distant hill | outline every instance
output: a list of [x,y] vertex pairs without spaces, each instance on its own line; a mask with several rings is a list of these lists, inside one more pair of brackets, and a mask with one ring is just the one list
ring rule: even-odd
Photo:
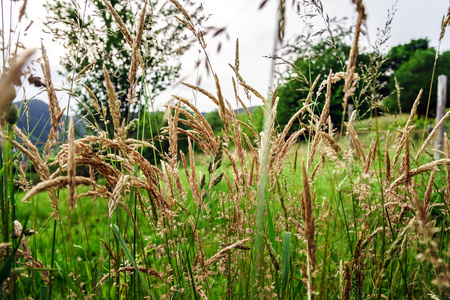
[[[51,128],[50,119],[49,105],[45,102],[41,100],[37,99],[32,99],[28,104],[29,116],[29,120],[27,120],[27,115],[25,110],[23,106],[21,108],[22,102],[16,102],[12,103],[20,110],[19,118],[17,124],[17,126],[25,132],[30,133],[30,141],[38,146],[39,148],[43,146],[47,140]],[[76,136],[85,136],[85,127],[79,122],[74,118]]]
[[[234,110],[235,114],[238,114],[245,113],[245,109],[243,108],[238,108]],[[260,105],[256,106],[253,106],[247,107],[248,111],[251,113],[256,109],[260,107]]]
[[[234,110],[235,114],[238,114],[245,113],[245,109],[243,108],[238,108]],[[248,111],[251,113],[256,109],[260,107],[260,105],[256,105],[258,106],[253,106],[247,107]],[[201,113],[204,117],[205,116],[210,112],[203,112]]]
[[49,105],[43,101],[37,99],[33,99],[28,103],[29,117],[29,121],[27,121],[27,116],[25,110],[23,106],[21,108],[22,102],[16,102],[12,103],[20,110],[19,118],[17,124],[17,126],[27,133],[30,133],[30,141],[36,144],[40,142],[45,142],[50,132],[50,120]]

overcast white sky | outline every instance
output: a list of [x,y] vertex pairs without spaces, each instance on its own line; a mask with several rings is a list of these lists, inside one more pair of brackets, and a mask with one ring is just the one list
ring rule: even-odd
[[[261,10],[257,10],[262,0],[202,0],[205,11],[210,17],[205,26],[226,27],[229,39],[221,39],[222,43],[221,53],[216,52],[218,38],[207,40],[209,54],[215,71],[219,76],[225,97],[235,106],[234,96],[231,79],[233,73],[228,64],[234,64],[235,42],[239,38],[240,46],[240,64],[241,74],[246,82],[265,95],[269,89],[271,61],[263,56],[271,55],[276,31],[276,12],[278,0],[269,0],[268,4]],[[408,42],[412,39],[423,38],[428,38],[432,47],[437,47],[441,21],[449,6],[450,1],[444,0],[397,0],[396,11],[392,26],[391,37],[387,45],[392,46]],[[46,12],[42,6],[46,2],[42,0],[28,1],[27,12],[27,20],[35,21],[27,35],[20,38],[26,47],[40,47],[41,38],[48,50],[53,70],[60,69],[59,60],[65,49],[52,42],[50,36],[42,32]],[[388,14],[388,10],[392,10],[395,0],[368,0],[364,2],[368,16],[367,25],[368,35],[361,40],[367,45],[372,44],[376,41],[377,27],[384,28]],[[182,59],[182,71],[181,76],[185,82],[193,84],[199,79],[198,75],[203,73],[201,87],[215,93],[214,79],[206,77],[204,68],[195,69],[195,61],[199,58],[198,47],[194,47]],[[354,24],[356,17],[356,12],[350,0],[323,0],[324,11],[331,17],[348,17],[349,24]],[[155,99],[156,106],[160,107],[169,100],[172,93],[194,100],[201,111],[209,111],[215,109],[209,100],[203,99],[200,95],[195,101],[193,93],[180,85],[176,85]],[[285,2],[288,5],[286,39],[290,40],[294,36],[305,32],[305,27],[301,17],[289,6],[293,2],[289,0]],[[450,32],[444,38],[441,45],[441,51],[450,50]],[[313,20],[316,32],[325,26],[319,17]],[[12,15],[16,15],[21,6],[22,1],[14,2]],[[26,91],[27,97],[37,94],[39,90],[27,87]],[[67,105],[67,95],[60,93],[61,105]],[[10,10],[10,1],[4,1],[4,10],[7,15]],[[62,78],[57,78],[54,83],[59,87],[63,86]],[[46,95],[39,95],[39,99],[46,99]],[[5,14],[5,24],[10,22]],[[251,104],[260,104],[256,100]]]

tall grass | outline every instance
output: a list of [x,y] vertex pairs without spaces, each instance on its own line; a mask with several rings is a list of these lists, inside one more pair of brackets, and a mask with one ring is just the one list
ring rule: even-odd
[[[321,87],[317,87],[319,77],[312,84],[305,104],[284,128],[277,128],[275,119],[278,102],[276,89],[267,99],[245,82],[239,72],[239,57],[237,49],[233,82],[248,94],[264,101],[265,126],[261,136],[253,125],[242,123],[236,116],[229,101],[223,95],[220,83],[208,58],[208,66],[216,84],[216,91],[209,92],[198,86],[186,85],[218,106],[224,126],[222,134],[217,136],[199,110],[182,96],[174,96],[175,103],[168,105],[167,125],[160,134],[169,140],[169,150],[160,161],[148,161],[140,151],[145,147],[161,152],[158,142],[128,138],[131,125],[121,119],[117,94],[110,78],[112,70],[104,69],[109,108],[103,108],[93,93],[89,92],[96,114],[111,113],[113,132],[106,132],[96,127],[97,134],[75,139],[73,121],[68,121],[68,140],[62,147],[58,143],[58,128],[64,127],[63,114],[56,97],[45,49],[41,49],[46,91],[49,97],[52,130],[44,153],[40,153],[20,128],[5,124],[1,133],[3,140],[0,199],[2,221],[0,250],[2,298],[58,298],[67,297],[105,299],[139,298],[162,299],[254,299],[417,299],[422,298],[445,299],[450,296],[449,244],[450,142],[446,139],[445,158],[435,161],[429,151],[429,138],[419,144],[410,137],[415,110],[397,136],[381,133],[375,113],[376,135],[358,135],[353,126],[359,120],[358,111],[344,127],[349,137],[339,136],[327,127],[331,91],[338,76],[345,80],[345,96],[342,102],[357,101],[358,77],[354,75],[361,25],[367,15],[362,1],[354,1],[359,15],[349,62],[342,74],[335,69],[325,76]],[[133,61],[130,71],[128,100],[150,103],[147,93],[136,95],[137,69],[143,67],[139,51],[145,5],[134,36],[125,28],[111,5],[107,5],[132,49]],[[18,152],[28,157],[42,181],[30,188],[19,166],[16,170],[24,193],[15,192],[12,164]],[[13,98],[8,92],[29,54],[4,75],[0,84],[0,111],[5,111]],[[203,35],[179,1],[171,0],[180,13],[179,20],[191,31],[207,54]],[[326,104],[321,112],[315,114],[312,108],[326,85]],[[288,135],[296,119],[309,120],[308,124]],[[76,171],[80,165],[89,165],[90,177],[77,176]],[[189,146],[186,153],[178,149],[179,137],[187,137]],[[248,111],[236,90],[235,99]],[[195,148],[204,154],[199,163]],[[366,93],[377,94],[375,86]]]

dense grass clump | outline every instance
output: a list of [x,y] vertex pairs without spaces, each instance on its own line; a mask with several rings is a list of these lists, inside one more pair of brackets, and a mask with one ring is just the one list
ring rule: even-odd
[[[360,75],[355,74],[360,31],[367,14],[361,1],[355,1],[358,17],[348,63],[341,72],[331,71],[311,83],[308,98],[283,129],[277,126],[277,88],[266,98],[244,81],[239,72],[238,50],[233,67],[235,84],[263,102],[264,128],[260,134],[255,119],[236,92],[235,97],[249,118],[238,117],[222,93],[218,77],[209,64],[216,86],[214,93],[190,84],[185,84],[200,96],[210,99],[218,108],[223,127],[220,134],[215,133],[201,112],[186,98],[177,95],[167,107],[167,122],[158,139],[144,140],[129,137],[145,122],[122,119],[119,99],[111,78],[113,70],[103,69],[109,107],[105,109],[91,92],[92,106],[105,123],[88,136],[75,138],[73,120],[67,117],[57,101],[45,48],[41,48],[45,90],[49,97],[52,130],[42,153],[30,142],[26,133],[14,125],[5,123],[1,132],[3,143],[0,176],[0,206],[2,221],[0,251],[2,298],[58,299],[67,297],[101,299],[256,299],[420,299],[424,298],[443,299],[450,297],[449,241],[450,143],[446,135],[442,159],[434,160],[429,143],[449,114],[424,139],[413,135],[418,96],[411,112],[387,126],[383,125],[375,107],[372,119],[363,123],[359,119],[361,112],[355,111],[337,133],[329,122],[331,91],[338,80],[345,80],[343,104],[354,101],[364,93],[377,96],[377,85],[359,86]],[[148,102],[144,95],[138,94],[138,69],[144,66],[140,58],[140,42],[145,17],[141,13],[136,34],[131,35],[126,27],[118,26],[129,41],[133,55],[127,100]],[[12,102],[10,88],[26,59],[16,64],[0,82],[0,104]],[[206,48],[202,33],[179,2],[171,0],[181,14],[179,19]],[[39,176],[41,181],[32,187],[20,164],[13,165],[19,153],[27,157]],[[67,128],[67,139],[61,147],[58,143],[60,127]],[[147,160],[143,154],[144,148],[153,151],[160,160]],[[317,111],[317,99],[323,92],[326,96],[322,111]],[[178,140],[187,138],[187,151],[180,151]],[[76,174],[80,166],[89,166],[89,175]],[[168,140],[168,151],[161,151],[159,139]],[[371,70],[372,82],[376,83],[378,72]],[[298,119],[302,125],[298,128],[291,128]],[[113,6],[107,8],[117,18]],[[15,183],[24,191],[17,193]]]

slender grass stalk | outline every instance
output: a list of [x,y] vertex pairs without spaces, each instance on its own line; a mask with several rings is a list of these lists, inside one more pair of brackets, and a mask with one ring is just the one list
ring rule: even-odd
[[[265,210],[267,182],[268,178],[267,179],[268,166],[264,162],[268,161],[272,131],[273,121],[271,118],[271,114],[274,97],[268,100],[266,105],[264,133],[261,145],[260,167],[259,172],[259,178],[257,192],[256,217],[256,232],[254,246],[251,282],[252,287],[251,294],[251,298],[254,299],[257,297],[259,291],[258,288],[262,288],[262,277],[260,273],[258,277],[258,272],[263,266],[263,255],[264,247],[263,242],[265,219]],[[276,91],[274,95],[276,98]]]

